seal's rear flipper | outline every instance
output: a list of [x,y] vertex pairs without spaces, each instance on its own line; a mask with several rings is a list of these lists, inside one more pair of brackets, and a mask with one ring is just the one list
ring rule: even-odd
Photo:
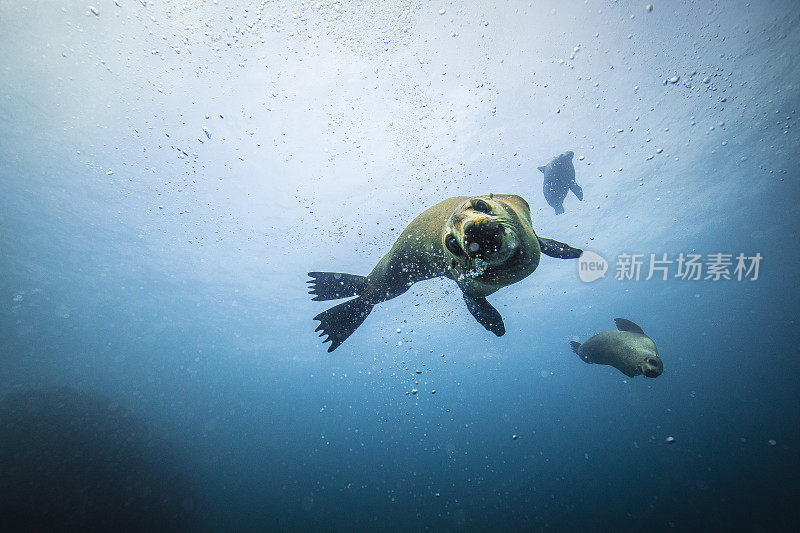
[[572,349],[576,354],[580,355],[579,350],[581,346],[581,343],[574,341],[570,341],[570,344]]
[[561,205],[554,206],[555,213],[556,215],[561,214],[563,214],[565,211],[562,203]]
[[580,201],[583,201],[583,192],[581,187],[574,181],[572,181],[569,187],[570,189]]
[[344,298],[348,297],[355,296],[361,293],[366,283],[366,277],[344,273],[322,272],[309,272],[308,274],[312,279],[308,280],[309,286],[309,294],[315,295],[312,300],[317,301],[321,301]]
[[564,259],[569,259],[578,258],[583,252],[582,250],[572,247],[564,243],[550,239],[538,237],[541,252],[549,256]]
[[321,331],[320,336],[327,335],[323,342],[332,342],[326,351],[331,352],[343,343],[364,321],[374,306],[362,298],[358,297],[335,306],[315,316],[313,320],[317,320],[321,323],[314,331]]
[[623,331],[633,332],[634,333],[645,334],[641,327],[634,323],[626,319],[622,318],[615,318],[614,320],[618,330]]
[[483,297],[477,298],[473,298],[463,293],[464,299],[470,312],[481,325],[494,334],[501,336],[505,334],[505,329],[502,317],[498,311]]

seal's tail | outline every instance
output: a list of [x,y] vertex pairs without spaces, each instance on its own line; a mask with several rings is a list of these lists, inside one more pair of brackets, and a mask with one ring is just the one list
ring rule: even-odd
[[311,300],[320,301],[339,299],[359,295],[363,290],[366,284],[366,277],[344,273],[322,272],[309,272],[308,274],[312,279],[308,280],[309,286],[309,294],[315,295]]
[[327,335],[323,342],[332,342],[326,351],[331,352],[343,343],[363,322],[374,306],[361,297],[357,297],[335,306],[313,317],[320,322],[315,331],[321,331],[320,337]]
[[581,346],[581,343],[574,341],[570,341],[570,344],[572,349],[576,354],[580,355],[579,350]]

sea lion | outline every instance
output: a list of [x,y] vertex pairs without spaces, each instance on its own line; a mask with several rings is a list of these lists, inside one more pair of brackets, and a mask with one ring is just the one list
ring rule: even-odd
[[505,334],[505,327],[500,314],[485,298],[502,287],[518,282],[532,273],[538,266],[541,253],[555,257],[567,259],[579,257],[582,251],[560,242],[538,237],[532,227],[529,204],[518,195],[489,194],[484,196],[460,196],[447,199],[425,210],[405,228],[389,251],[367,276],[328,272],[309,272],[310,292],[315,302],[357,296],[317,315],[314,319],[320,322],[316,330],[328,336],[323,342],[331,342],[328,351],[333,351],[359,327],[375,305],[403,294],[416,282],[437,277],[454,279],[462,291],[468,309],[480,324],[498,336]]
[[548,204],[555,209],[556,214],[564,213],[563,201],[566,197],[568,189],[572,191],[581,202],[583,199],[583,192],[580,186],[575,182],[575,169],[572,161],[574,154],[571,150],[556,156],[546,165],[537,167],[544,174],[543,189],[544,196]]
[[653,340],[645,334],[639,326],[628,320],[621,318],[614,318],[618,331],[606,331],[593,336],[583,344],[574,341],[570,343],[573,351],[583,360],[588,363],[610,365],[616,368],[629,377],[640,375],[653,378],[658,377],[663,371],[663,364],[659,356],[657,348]]

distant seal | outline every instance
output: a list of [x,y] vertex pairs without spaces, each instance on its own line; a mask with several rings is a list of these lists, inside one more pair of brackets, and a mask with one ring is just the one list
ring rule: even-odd
[[567,195],[568,189],[572,191],[581,202],[583,199],[583,192],[580,186],[575,182],[575,169],[572,161],[574,154],[571,150],[556,156],[547,165],[538,167],[538,170],[542,171],[544,175],[543,190],[544,196],[548,204],[555,209],[556,214],[564,213],[563,202]]
[[588,363],[611,365],[629,377],[633,377],[641,374],[653,378],[658,377],[663,371],[663,364],[659,356],[657,348],[652,339],[646,335],[640,327],[631,321],[621,318],[614,318],[619,331],[606,331],[593,336],[583,344],[574,341],[570,343],[574,352],[583,360]]
[[356,296],[319,314],[313,319],[321,322],[316,330],[328,336],[323,342],[331,342],[328,351],[333,351],[359,327],[375,305],[403,294],[416,282],[437,277],[447,277],[456,281],[462,292],[469,311],[482,326],[500,337],[506,331],[500,314],[485,298],[502,287],[518,282],[532,273],[538,266],[541,254],[567,259],[579,257],[582,251],[559,242],[537,236],[532,227],[529,204],[518,195],[489,194],[484,196],[461,196],[449,198],[425,210],[405,228],[389,251],[367,276],[328,272],[309,272],[310,293],[316,302]]

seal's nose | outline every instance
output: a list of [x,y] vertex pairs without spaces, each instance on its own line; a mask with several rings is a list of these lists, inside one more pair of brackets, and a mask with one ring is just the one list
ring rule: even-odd
[[494,224],[487,222],[482,222],[468,221],[463,228],[468,253],[472,255],[478,255],[482,253],[490,253],[499,251],[502,244],[499,225]]

